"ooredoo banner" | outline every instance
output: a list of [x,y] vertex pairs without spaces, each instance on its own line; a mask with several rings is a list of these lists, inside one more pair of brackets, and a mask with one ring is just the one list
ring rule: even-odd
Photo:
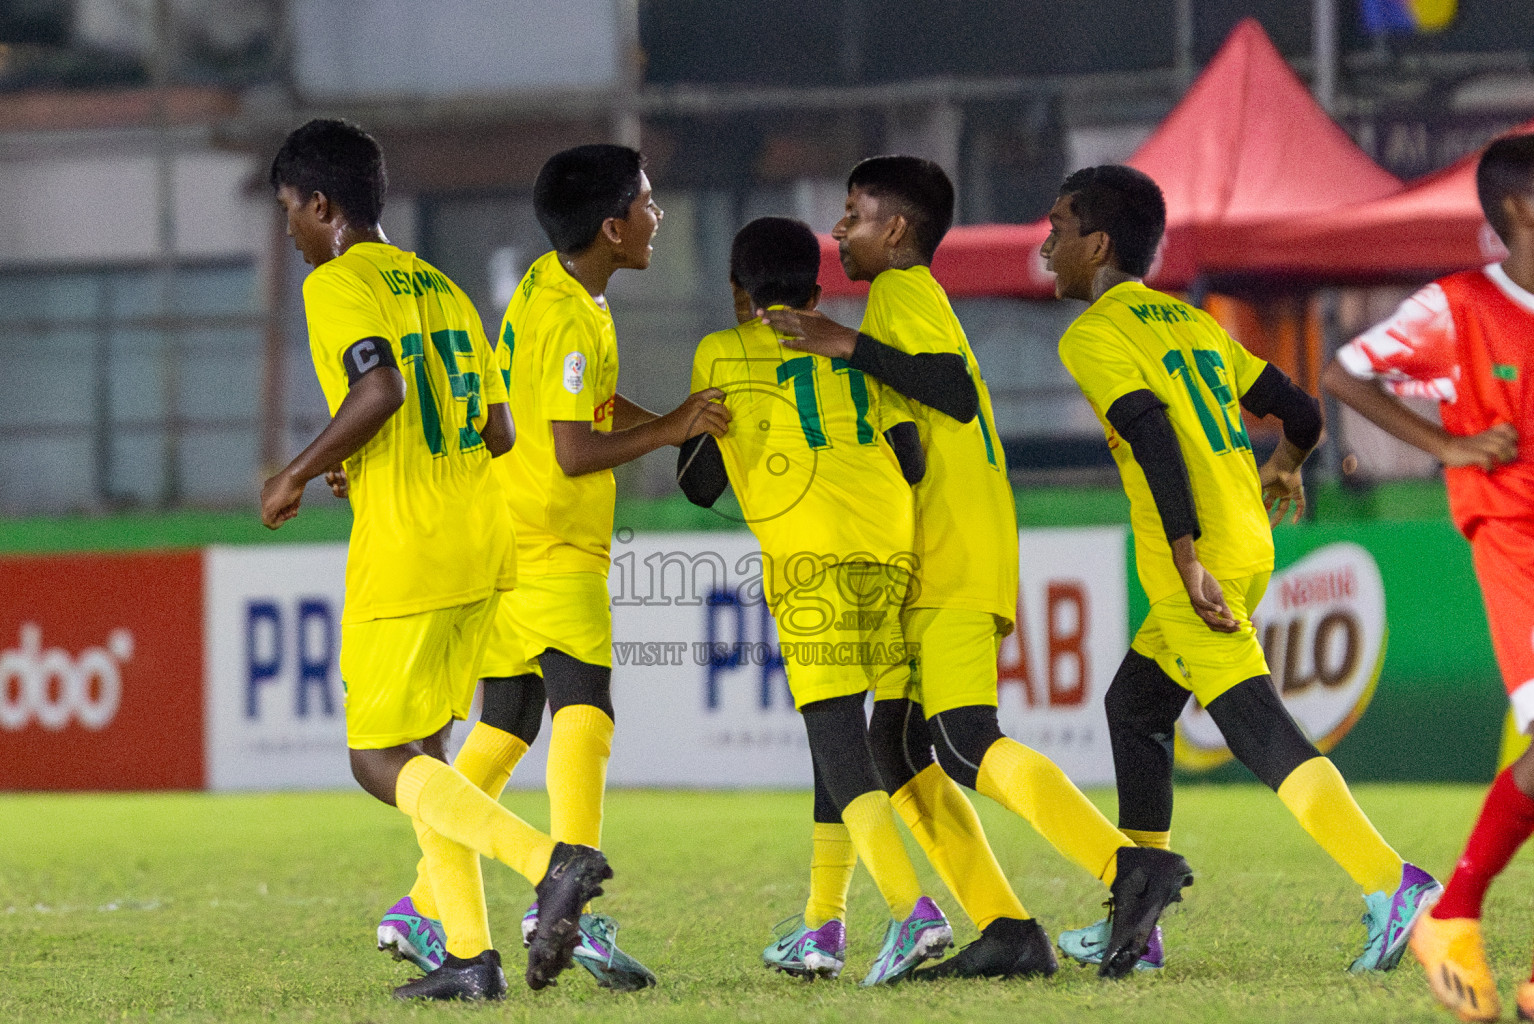
[[0,789],[72,789],[123,790],[200,788],[204,785],[203,676],[203,564],[201,552],[31,557],[0,559],[0,759]]

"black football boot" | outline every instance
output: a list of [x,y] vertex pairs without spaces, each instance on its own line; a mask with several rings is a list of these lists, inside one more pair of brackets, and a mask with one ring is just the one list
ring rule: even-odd
[[1146,952],[1151,935],[1161,914],[1171,903],[1182,901],[1181,889],[1194,883],[1191,868],[1183,857],[1170,851],[1133,846],[1117,850],[1117,874],[1112,885],[1109,914],[1110,935],[1099,970],[1100,977],[1114,979],[1127,976]]
[[571,966],[573,951],[580,939],[579,919],[584,905],[603,892],[601,881],[613,877],[613,871],[600,851],[590,847],[558,842],[551,857],[548,871],[536,887],[539,912],[537,925],[528,947],[528,961],[525,977],[529,988],[539,990],[552,984],[561,972]]
[[936,980],[946,978],[1006,978],[1036,976],[1047,977],[1056,972],[1058,965],[1049,936],[1035,919],[998,918],[987,925],[977,940],[968,944],[955,956],[935,966],[916,971],[910,976],[914,979]]
[[499,1000],[506,997],[508,986],[501,964],[499,953],[493,949],[487,949],[471,959],[463,959],[450,954],[445,955],[442,965],[424,976],[395,989],[392,996],[397,999],[472,1000]]

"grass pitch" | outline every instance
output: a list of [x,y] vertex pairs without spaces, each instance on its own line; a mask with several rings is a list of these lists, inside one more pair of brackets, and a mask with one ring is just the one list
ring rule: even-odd
[[[551,990],[535,994],[523,988],[517,923],[532,890],[499,865],[485,865],[491,917],[513,989],[506,1003],[488,1006],[394,1004],[388,990],[415,973],[372,949],[375,920],[410,884],[416,857],[407,820],[359,793],[228,796],[200,795],[0,796],[0,1020],[25,1022],[133,1020],[204,1021],[634,1021],[1062,1021],[1450,1021],[1433,1002],[1410,954],[1394,975],[1356,978],[1344,971],[1362,944],[1361,902],[1345,875],[1320,852],[1267,790],[1254,786],[1187,787],[1179,792],[1175,844],[1193,863],[1199,881],[1165,920],[1170,967],[1155,975],[1102,984],[1093,971],[1066,965],[1053,980],[951,983],[865,990],[856,985],[876,951],[883,904],[861,868],[852,887],[848,968],[840,982],[805,984],[764,970],[758,958],[772,923],[801,909],[807,875],[809,794],[620,791],[609,794],[606,847],[617,872],[602,906],[622,922],[620,942],[658,972],[661,988],[631,995],[603,992],[576,966]],[[1054,933],[1099,917],[1104,891],[998,806],[975,798],[997,854],[1028,908]],[[1477,786],[1360,786],[1359,800],[1403,855],[1446,877],[1480,802]],[[1507,998],[1529,968],[1528,892],[1534,871],[1520,858],[1494,889],[1488,905],[1488,946]],[[953,919],[960,944],[976,934],[917,854],[924,880]],[[505,803],[545,827],[548,807],[542,794],[512,792]],[[1111,818],[1113,794],[1097,793]]]

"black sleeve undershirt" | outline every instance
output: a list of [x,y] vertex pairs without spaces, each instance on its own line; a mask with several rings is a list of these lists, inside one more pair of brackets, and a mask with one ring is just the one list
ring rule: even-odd
[[873,376],[900,394],[930,407],[962,423],[970,422],[978,413],[978,392],[962,356],[952,353],[906,353],[860,332],[848,364],[852,367]]
[[1240,400],[1241,405],[1255,416],[1275,415],[1282,421],[1284,436],[1301,451],[1309,452],[1319,442],[1323,424],[1323,417],[1320,402],[1295,384],[1283,371],[1270,363]]
[[706,508],[712,507],[724,491],[728,483],[727,473],[717,441],[712,435],[704,433],[689,439],[681,445],[677,462],[677,481],[687,499],[695,505]]
[[1167,540],[1173,542],[1190,534],[1196,541],[1201,533],[1186,465],[1164,404],[1147,388],[1128,393],[1116,400],[1107,412],[1107,419],[1120,436],[1130,444],[1134,458],[1143,471],[1161,519]]
[[893,449],[899,463],[903,477],[908,484],[914,487],[924,478],[926,467],[925,453],[921,445],[919,431],[914,423],[908,421],[895,424],[884,435]]

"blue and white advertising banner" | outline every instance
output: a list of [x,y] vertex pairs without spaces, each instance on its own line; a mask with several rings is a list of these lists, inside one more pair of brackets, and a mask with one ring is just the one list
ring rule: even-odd
[[345,742],[343,691],[339,672],[340,618],[344,586],[346,544],[211,547],[205,551],[205,672],[207,784],[210,789],[328,789],[353,786]]
[[[608,781],[615,786],[808,788],[812,777],[804,729],[788,691],[776,629],[763,597],[761,556],[750,533],[621,533],[614,539],[610,588],[614,621],[613,698],[617,721]],[[345,747],[343,692],[338,667],[345,545],[210,548],[207,554],[207,746],[211,789],[330,788],[352,785]],[[1025,530],[1021,532],[1019,625],[999,653],[1001,722],[1008,734],[1052,757],[1081,785],[1111,784],[1113,774],[1101,700],[1127,644],[1124,532],[1121,528]],[[543,786],[548,721],[512,778],[512,786]]]

